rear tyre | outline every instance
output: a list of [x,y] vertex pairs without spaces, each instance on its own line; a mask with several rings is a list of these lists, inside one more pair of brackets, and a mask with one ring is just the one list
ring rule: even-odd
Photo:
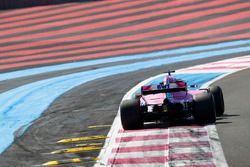
[[197,122],[200,123],[204,124],[215,123],[216,119],[216,115],[214,99],[213,95],[211,93],[207,93],[205,92],[201,94],[199,94],[194,96],[194,117]]
[[218,116],[222,116],[224,113],[224,100],[222,90],[219,86],[212,86],[214,85],[210,86],[209,85],[208,90],[213,94],[215,102],[216,114]]
[[123,129],[128,130],[137,129],[141,129],[143,126],[143,122],[142,115],[140,111],[140,100],[138,99],[133,99],[129,100],[123,100],[120,106],[120,113],[121,121],[123,128]]

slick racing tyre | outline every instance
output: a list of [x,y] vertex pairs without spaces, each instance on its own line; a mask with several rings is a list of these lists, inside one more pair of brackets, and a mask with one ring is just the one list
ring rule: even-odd
[[213,94],[215,102],[216,114],[218,116],[222,116],[224,113],[224,100],[222,90],[219,86],[212,86],[214,85],[210,86],[209,85],[208,90]]
[[120,112],[121,122],[124,130],[141,129],[143,126],[143,122],[142,115],[140,111],[140,100],[138,99],[132,99],[130,100],[126,100],[122,101],[121,105],[120,106]]
[[211,123],[215,123],[216,119],[216,114],[214,98],[212,94],[210,93],[205,92],[194,96],[194,112],[193,114],[195,119],[198,123],[207,124]]

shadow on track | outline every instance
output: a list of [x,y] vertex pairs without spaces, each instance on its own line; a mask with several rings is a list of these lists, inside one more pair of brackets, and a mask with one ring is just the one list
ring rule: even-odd
[[74,2],[85,2],[100,1],[98,0],[1,0],[0,5],[0,10],[5,10],[14,9],[30,7],[38,6],[51,5],[67,3]]
[[234,122],[228,121],[225,120],[232,117],[238,117],[241,115],[235,114],[224,114],[223,116],[219,117],[217,117],[216,125],[223,124],[230,124]]
[[177,120],[165,121],[166,120],[161,121],[157,121],[144,124],[144,129],[160,128],[167,128],[171,127],[184,126],[198,126],[201,124],[197,124],[194,120],[195,119],[175,119]]
[[[177,119],[175,120],[167,121],[165,120],[152,122],[144,124],[144,129],[161,128],[165,128],[181,126],[201,126],[205,124],[201,124],[197,123],[194,119]],[[219,124],[229,124],[233,122],[229,121],[227,121],[225,120],[231,117],[237,117],[241,115],[233,114],[235,115],[227,114],[223,114],[225,115],[216,118],[216,125]]]

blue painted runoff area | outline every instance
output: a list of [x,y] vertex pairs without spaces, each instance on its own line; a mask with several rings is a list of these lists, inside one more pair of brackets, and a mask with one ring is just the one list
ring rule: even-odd
[[[224,55],[229,54],[250,51],[250,47],[247,46],[243,47],[238,46],[250,44],[250,40],[238,40],[240,41],[225,42],[216,44],[212,44],[204,46],[187,47],[179,49],[166,50],[148,53],[122,56],[110,58],[106,58],[94,60],[89,60],[72,63],[68,63],[64,64],[47,66],[46,67],[32,68],[24,70],[17,71],[4,73],[0,74],[0,81],[11,79],[28,76],[40,74],[48,72],[60,71],[61,70],[66,70],[94,65],[124,61],[133,60],[137,60],[149,58],[158,58],[163,56],[168,58],[163,61],[169,61],[169,63],[173,63],[183,61],[188,61],[198,59]],[[176,57],[170,57],[168,57],[172,55],[176,53]],[[224,50],[212,51],[216,49],[222,49]],[[201,52],[199,53],[191,53],[193,52]],[[236,46],[238,48],[232,48]],[[191,56],[194,59],[190,59]]]
[[[131,64],[121,65],[88,71],[71,74],[52,78],[39,81],[25,85],[19,87],[0,94],[0,132],[1,136],[0,141],[0,154],[14,141],[14,135],[18,130],[20,133],[20,135],[31,125],[33,121],[40,117],[41,115],[49,106],[56,98],[73,88],[82,84],[96,79],[113,75],[136,71],[137,70],[153,67],[169,63],[169,61],[161,60],[153,60],[145,62],[140,62]],[[208,77],[208,79],[201,80],[201,76],[196,75],[195,73],[194,77],[186,78],[191,82],[195,82],[195,79],[199,79],[199,82],[204,82],[214,78],[219,75],[213,74],[209,75],[203,74],[205,78]]]
[[[186,61],[190,61],[204,58],[248,51],[250,51],[250,47],[226,48],[223,50],[217,50],[209,51],[209,49],[218,49],[222,47],[226,47],[240,45],[250,43],[250,40],[243,40],[245,41],[227,42],[228,43],[215,44],[206,46],[192,47],[181,49],[172,50],[129,56],[87,61],[75,63],[69,63],[66,65],[60,65],[19,71],[10,73],[0,74],[0,80],[11,79],[22,76],[26,76],[65,69],[75,68],[85,66],[92,65],[100,63],[138,59],[157,57],[156,59],[146,61],[108,67],[61,76],[38,81],[24,85],[0,94],[0,132],[1,136],[0,141],[0,154],[14,141],[14,135],[19,133],[21,135],[31,125],[33,121],[40,117],[42,113],[46,110],[53,101],[61,95],[73,88],[80,85],[93,80],[114,75],[121,74],[163,65]],[[197,73],[188,78],[182,78],[194,83],[196,78],[196,84],[205,82],[219,76],[219,74],[199,74],[208,79],[203,79]],[[171,54],[179,53],[184,55],[173,57],[159,57]],[[198,51],[201,53],[188,53],[192,51]],[[191,76],[189,74],[183,77]]]

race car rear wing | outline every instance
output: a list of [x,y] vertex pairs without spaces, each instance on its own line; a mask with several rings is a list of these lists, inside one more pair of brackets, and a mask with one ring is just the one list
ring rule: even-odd
[[170,93],[175,92],[186,91],[186,88],[182,87],[180,88],[164,88],[160,89],[148,90],[143,90],[142,88],[142,95],[159,94],[157,93]]

